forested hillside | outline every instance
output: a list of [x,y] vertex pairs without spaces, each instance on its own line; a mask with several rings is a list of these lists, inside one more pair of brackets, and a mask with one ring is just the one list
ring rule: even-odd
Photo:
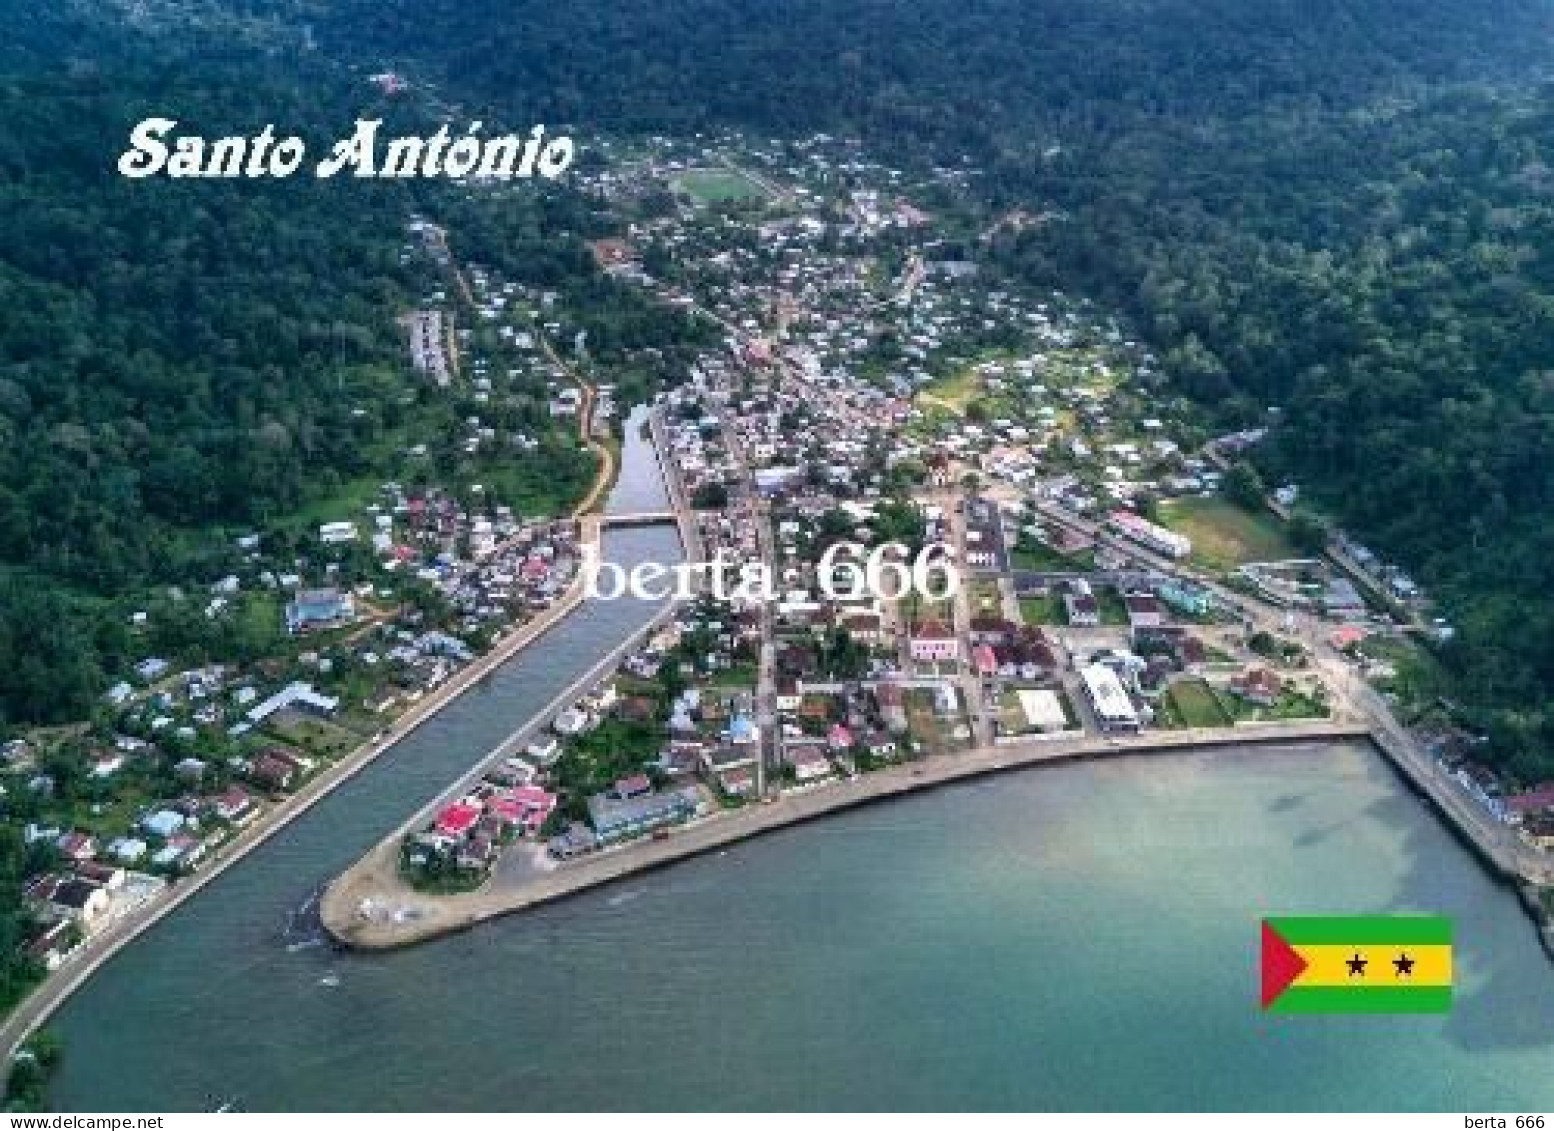
[[1491,728],[1498,752],[1529,777],[1554,770],[1554,597],[1547,588],[1554,551],[1554,319],[1550,81],[1554,59],[1554,6],[1544,0],[1274,0],[1105,0],[1079,5],[1042,0],[790,0],[780,4],[685,0],[636,5],[479,0],[352,0],[315,11],[324,42],[447,81],[475,100],[598,129],[687,130],[719,126],[852,132],[902,154],[970,155],[990,171],[982,181],[991,207],[1045,202],[1067,217],[996,249],[1004,265],[1028,277],[1086,291],[1127,311],[1168,360],[1177,382],[1230,424],[1264,423],[1269,405],[1283,412],[1262,462],[1269,475],[1294,476],[1358,535],[1405,561],[1441,595],[1461,632],[1446,653],[1468,721]]
[[598,0],[562,5],[526,0],[347,0],[314,6],[321,37],[339,51],[382,51],[384,59],[418,63],[470,93],[519,102],[535,117],[623,128],[694,129],[718,122],[774,130],[849,128],[886,133],[885,141],[942,134],[1007,150],[1042,143],[1032,126],[1097,134],[1135,129],[1140,120],[1232,120],[1277,111],[1332,108],[1402,86],[1507,73],[1545,63],[1552,17],[1537,0],[1486,0],[1468,5],[1436,0],[1106,0],[1078,5],[1054,0],[789,0],[764,4],[738,0],[674,0],[642,6]]
[[1446,653],[1470,721],[1491,726],[1501,752],[1529,778],[1548,772],[1552,734],[1546,705],[1554,678],[1554,605],[1547,588],[1554,542],[1554,200],[1549,172],[1554,113],[1538,95],[1441,94],[1409,109],[1335,116],[1317,128],[1266,129],[1258,145],[1238,154],[1231,139],[1216,142],[1187,186],[1175,174],[1183,159],[1164,145],[1112,156],[1100,195],[1047,168],[1030,174],[1032,190],[1071,209],[1070,221],[1002,250],[1011,267],[1051,279],[1080,277],[1092,293],[1121,305],[1163,349],[1180,385],[1236,422],[1267,423],[1266,406],[1282,410],[1261,461],[1270,479],[1297,479],[1351,529],[1412,566],[1443,598],[1461,633]]
[[406,204],[390,192],[293,183],[129,182],[112,171],[131,124],[149,113],[166,113],[212,131],[251,130],[271,120],[328,128],[349,117],[338,86],[307,66],[258,58],[184,57],[185,28],[94,41],[102,25],[54,14],[34,21],[29,10],[24,33],[0,57],[0,208],[7,230],[0,246],[0,503],[0,639],[9,658],[0,681],[0,708],[11,718],[51,721],[78,718],[120,658],[123,618],[103,618],[96,607],[156,581],[208,575],[219,540],[189,536],[207,525],[239,526],[282,511],[352,471],[366,421],[350,416],[360,385],[397,344],[393,318],[402,280],[396,255]]

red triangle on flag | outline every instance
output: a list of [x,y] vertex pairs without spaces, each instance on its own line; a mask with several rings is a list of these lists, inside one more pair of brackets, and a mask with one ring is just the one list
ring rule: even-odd
[[1308,967],[1307,961],[1296,951],[1264,920],[1262,924],[1261,965],[1261,1003],[1265,1009]]

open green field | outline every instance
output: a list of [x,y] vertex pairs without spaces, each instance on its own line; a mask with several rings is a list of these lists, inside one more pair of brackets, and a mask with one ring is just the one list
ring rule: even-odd
[[964,747],[966,743],[955,738],[952,732],[957,725],[965,722],[964,703],[959,703],[955,716],[943,717],[935,711],[933,694],[917,688],[906,692],[905,701],[909,732],[920,744],[923,752],[930,755],[943,753]]
[[1191,539],[1193,546],[1192,559],[1199,564],[1216,569],[1229,569],[1254,561],[1287,560],[1301,556],[1285,535],[1282,523],[1271,513],[1254,514],[1224,499],[1216,497],[1195,497],[1167,501],[1160,504],[1159,513],[1163,524]]
[[1074,554],[1065,554],[1051,546],[1026,536],[1011,552],[1011,562],[1015,569],[1043,572],[1083,572],[1095,570],[1094,550],[1086,549]]
[[1331,712],[1325,704],[1314,696],[1288,687],[1276,702],[1268,706],[1258,705],[1233,695],[1226,695],[1224,702],[1237,721],[1284,721],[1328,718]]
[[973,616],[984,615],[1001,616],[1002,608],[1002,596],[996,581],[980,579],[970,582],[967,594],[968,605]]
[[681,172],[670,179],[670,186],[674,191],[685,194],[699,204],[715,204],[736,201],[755,201],[764,199],[767,195],[764,189],[749,177],[735,170],[713,169],[699,169]]
[[1061,625],[1067,623],[1067,614],[1061,598],[1053,593],[1043,597],[1026,597],[1020,599],[1019,604],[1023,622],[1027,625]]
[[1104,625],[1117,626],[1126,625],[1130,623],[1127,607],[1124,598],[1116,589],[1109,587],[1097,587],[1094,592],[1099,614],[1100,623]]
[[1166,694],[1183,726],[1192,727],[1221,727],[1231,725],[1231,717],[1213,690],[1202,680],[1186,680],[1173,683]]
[[364,735],[332,722],[293,711],[283,711],[269,719],[264,728],[266,732],[308,754],[321,756],[332,761],[353,750],[363,742]]
[[1001,694],[997,704],[997,720],[1002,733],[1011,734],[1023,733],[1027,725],[1027,719],[1014,690],[1008,689]]
[[937,619],[948,625],[953,621],[953,604],[951,600],[931,599],[914,589],[897,604],[902,616],[908,624],[915,626],[926,620]]
[[759,677],[757,665],[753,662],[740,662],[729,667],[720,669],[712,674],[708,681],[710,685],[721,688],[756,687]]
[[967,405],[984,390],[984,382],[973,367],[967,367],[958,374],[926,385],[917,394],[918,401],[946,409],[958,416],[963,415]]
[[1399,715],[1411,722],[1420,720],[1438,711],[1441,699],[1450,694],[1450,679],[1439,660],[1428,650],[1413,640],[1373,635],[1359,644],[1359,652],[1366,657],[1392,665],[1394,673],[1389,676],[1372,676],[1372,681],[1379,689],[1396,697]]

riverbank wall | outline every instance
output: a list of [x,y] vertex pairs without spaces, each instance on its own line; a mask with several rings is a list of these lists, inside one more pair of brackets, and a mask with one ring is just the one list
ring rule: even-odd
[[389,730],[326,768],[219,849],[199,871],[179,879],[101,933],[88,938],[62,967],[50,975],[0,1023],[0,1054],[9,1060],[25,1039],[65,1003],[107,961],[204,888],[437,715],[436,714],[556,627],[581,602],[584,590],[579,578],[562,598],[502,640],[395,720]]
[[[790,792],[773,801],[720,812],[679,827],[663,840],[640,840],[566,863],[512,885],[495,879],[477,891],[456,895],[420,896],[399,885],[382,845],[332,884],[320,906],[324,930],[341,946],[366,950],[396,949],[467,929],[486,921],[553,902],[623,878],[653,870],[774,831],[916,792],[1014,770],[1109,757],[1189,752],[1245,745],[1279,747],[1370,738],[1370,730],[1359,724],[1321,722],[1219,731],[1157,734],[1132,738],[1033,741],[1020,748],[1002,747],[937,756],[803,791]],[[395,900],[405,913],[394,916],[363,916],[362,900]]]

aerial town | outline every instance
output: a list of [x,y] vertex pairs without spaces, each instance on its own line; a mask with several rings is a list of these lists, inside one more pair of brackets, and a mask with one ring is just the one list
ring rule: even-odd
[[[715,322],[722,336],[653,407],[653,439],[693,557],[761,567],[776,592],[744,600],[704,592],[656,619],[617,665],[554,710],[542,732],[504,748],[387,844],[339,887],[353,897],[346,941],[401,940],[437,918],[420,895],[484,893],[483,909],[521,904],[528,890],[596,855],[629,861],[631,848],[756,819],[750,807],[804,797],[807,812],[862,795],[880,770],[932,778],[931,767],[1013,763],[1125,743],[1335,734],[1395,705],[1410,632],[1443,639],[1451,633],[1407,575],[1336,530],[1301,531],[1299,485],[1247,489],[1240,457],[1262,434],[1202,435],[1185,406],[1162,393],[1154,358],[1112,321],[1062,294],[1024,295],[985,282],[975,260],[939,257],[934,214],[913,200],[949,193],[969,171],[948,169],[923,186],[829,138],[785,149],[691,150],[665,142],[597,176],[597,190],[625,213],[667,189],[675,204],[592,244],[598,265],[663,302]],[[1465,816],[1539,860],[1554,787],[1513,791],[1471,767],[1471,736],[1421,725],[1408,743],[1457,794]],[[926,550],[958,565],[956,592],[836,595],[824,576],[837,560],[894,562],[903,578]]]
[[[665,608],[612,666],[492,756],[393,839],[393,872],[350,906],[353,920],[392,927],[426,900],[517,886],[799,797],[843,797],[876,774],[931,776],[926,766],[1000,764],[1144,742],[1341,733],[1383,716],[1462,808],[1456,815],[1524,864],[1554,843],[1554,783],[1506,783],[1471,762],[1473,740],[1408,699],[1417,638],[1451,634],[1408,575],[1337,530],[1307,521],[1298,484],[1261,485],[1240,458],[1261,432],[1211,436],[1164,386],[1154,357],[1101,309],[1064,294],[1018,292],[979,262],[975,250],[1003,230],[1066,222],[1060,214],[1013,213],[969,230],[955,196],[977,170],[950,166],[916,181],[835,137],[778,145],[739,138],[608,147],[603,168],[577,178],[617,219],[617,232],[589,244],[597,269],[616,283],[710,328],[711,342],[643,414],[689,557],[762,565],[776,581],[775,600],[720,599],[709,591]],[[627,427],[608,369],[589,363],[585,338],[556,294],[453,257],[442,227],[412,216],[402,256],[426,271],[425,301],[404,316],[405,364],[439,405],[437,423],[403,446],[404,482],[363,483],[355,501],[282,538],[254,532],[235,540],[235,567],[132,613],[131,630],[146,644],[89,729],[15,738],[3,748],[5,802],[42,864],[24,883],[37,926],[26,947],[49,971],[282,819],[293,801],[328,788],[578,604],[581,560]],[[833,597],[821,577],[839,561],[883,563],[899,579],[930,558],[959,584]],[[218,625],[231,655],[193,668],[173,665],[162,652]],[[545,483],[514,476],[503,455],[541,451],[554,461]]]

